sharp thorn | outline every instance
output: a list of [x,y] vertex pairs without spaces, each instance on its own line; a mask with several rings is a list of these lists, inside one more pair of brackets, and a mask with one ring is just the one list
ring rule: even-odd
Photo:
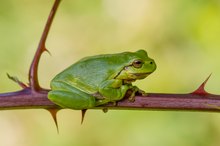
[[81,124],[83,124],[84,119],[87,109],[82,109],[84,110],[81,110],[82,117],[81,118]]
[[20,81],[17,77],[11,76],[7,73],[7,77],[11,80],[18,84],[20,87],[24,89],[28,87],[27,85]]
[[51,56],[52,56],[49,50],[45,48],[44,47],[44,51],[45,51]]
[[192,93],[192,94],[205,95],[210,94],[205,90],[205,86],[207,83],[212,74],[210,74],[202,84],[193,92]]
[[57,112],[61,109],[45,109],[49,111],[55,123],[57,131],[58,134],[59,132],[59,131],[57,119]]

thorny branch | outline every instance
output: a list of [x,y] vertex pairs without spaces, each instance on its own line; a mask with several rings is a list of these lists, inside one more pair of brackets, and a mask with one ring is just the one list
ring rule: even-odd
[[39,61],[41,56],[44,51],[48,51],[45,46],[45,44],[50,28],[54,17],[60,2],[60,0],[55,0],[55,2],[52,8],[50,13],[46,24],[42,35],[36,52],[30,68],[29,71],[29,81],[30,87],[32,91],[38,91],[42,90],[42,89],[39,84],[38,77],[38,67]]
[[[203,89],[207,81],[207,79],[197,90],[191,93],[185,94],[172,94],[154,93],[150,93],[146,96],[135,96],[135,102],[131,102],[127,99],[118,102],[116,106],[110,103],[106,105],[93,108],[96,109],[101,109],[105,108],[114,109],[130,109],[135,110],[133,109],[149,110],[147,109],[156,110],[180,110],[197,111],[201,111],[220,112],[220,95],[215,95],[208,93]],[[47,99],[47,91],[40,93],[35,93],[33,94],[29,88],[27,88],[20,91],[8,93],[0,94],[0,110],[9,109],[37,109],[41,108],[50,109],[61,109],[59,107]]]
[[[23,89],[15,92],[5,93],[0,94],[0,110],[17,109],[46,109],[50,111],[56,123],[56,112],[61,108],[50,101],[47,97],[48,89],[44,89],[40,87],[38,80],[38,66],[40,58],[43,52],[47,50],[45,44],[51,24],[56,12],[60,2],[60,0],[55,0],[54,4],[49,16],[41,38],[35,55],[29,70],[29,84],[27,85],[23,83],[16,78],[8,75],[8,77],[20,85]],[[109,104],[97,107],[94,107],[94,109],[106,109],[104,108],[113,109],[128,109],[135,110],[133,109],[150,110],[148,109],[155,110],[178,110],[197,111],[201,111],[220,112],[220,95],[214,95],[209,93],[204,90],[205,85],[208,80],[209,76],[201,85],[198,89],[191,93],[183,94],[174,94],[154,93],[150,93],[146,96],[136,96],[134,102],[130,102],[128,99],[124,99],[118,102],[117,105],[112,105],[110,102]]]

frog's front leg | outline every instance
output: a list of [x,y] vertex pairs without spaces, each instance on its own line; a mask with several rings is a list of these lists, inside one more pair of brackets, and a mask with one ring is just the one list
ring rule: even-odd
[[106,98],[102,100],[98,100],[97,105],[101,105],[109,102],[114,102],[122,99],[125,95],[127,91],[130,87],[129,85],[123,85],[122,82],[123,84],[122,80],[116,79],[113,79],[105,81],[104,82],[100,84],[99,89],[99,93],[105,97]]
[[147,95],[146,92],[140,89],[136,86],[132,86],[129,90],[130,91],[127,91],[131,93],[128,93],[128,97],[129,101],[134,102],[135,101],[135,97],[136,93],[138,95],[146,96]]
[[51,83],[52,92],[51,90],[48,94],[48,98],[55,103],[60,106],[64,108],[68,108],[80,110],[85,109],[91,108],[95,106],[96,101],[95,97],[76,88],[65,83],[61,82],[52,82],[54,83]]

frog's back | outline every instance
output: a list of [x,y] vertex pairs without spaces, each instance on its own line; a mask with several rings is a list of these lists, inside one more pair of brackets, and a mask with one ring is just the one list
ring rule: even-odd
[[125,53],[113,54],[108,54],[93,56],[87,57],[80,60],[66,69],[62,72],[57,75],[53,80],[54,81],[61,81],[66,83],[79,89],[89,93],[94,93],[98,91],[98,86],[104,81],[108,79],[114,78],[123,68],[128,62],[128,60],[132,57],[131,52],[123,52]]

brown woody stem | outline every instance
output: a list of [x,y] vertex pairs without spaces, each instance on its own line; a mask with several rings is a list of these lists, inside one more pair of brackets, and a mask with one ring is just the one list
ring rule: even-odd
[[[119,109],[130,110],[128,109],[137,110],[176,110],[197,111],[201,111],[220,112],[220,95],[215,95],[209,94],[205,95],[187,94],[165,94],[153,93],[149,93],[148,96],[135,96],[135,102],[131,102],[127,99],[118,102],[116,106],[110,103],[106,105],[93,108],[96,109],[104,108],[115,109]],[[0,110],[9,109],[37,109],[42,108],[49,109],[60,108],[50,101],[48,100],[47,95],[47,91],[40,93],[32,93],[29,87],[25,89],[17,92],[8,93],[0,95]]]
[[[209,77],[207,79],[197,90],[190,94],[168,94],[150,93],[146,96],[136,96],[134,102],[130,102],[128,99],[124,99],[118,102],[116,106],[110,103],[109,104],[97,107],[94,107],[94,109],[101,109],[105,108],[114,109],[123,109],[152,110],[176,110],[199,111],[203,111],[220,112],[220,95],[215,95],[207,93],[204,89],[204,87]],[[9,78],[16,82],[25,89],[16,92],[4,93],[0,94],[0,110],[11,109],[55,109],[59,109],[61,108],[48,100],[47,95],[49,90],[41,88],[38,81],[38,66],[40,57],[45,50],[46,52],[45,44],[48,33],[57,9],[60,2],[60,0],[55,0],[55,2],[49,16],[38,47],[29,71],[29,79],[30,87],[28,87],[17,79],[17,78],[9,76]],[[56,122],[56,115],[53,115]]]
[[40,58],[43,52],[47,50],[45,46],[45,44],[49,31],[54,17],[60,2],[60,0],[55,0],[54,4],[51,10],[46,24],[42,35],[36,52],[33,60],[30,67],[29,74],[29,84],[32,91],[37,91],[41,90],[41,88],[39,84],[38,77],[38,66]]

